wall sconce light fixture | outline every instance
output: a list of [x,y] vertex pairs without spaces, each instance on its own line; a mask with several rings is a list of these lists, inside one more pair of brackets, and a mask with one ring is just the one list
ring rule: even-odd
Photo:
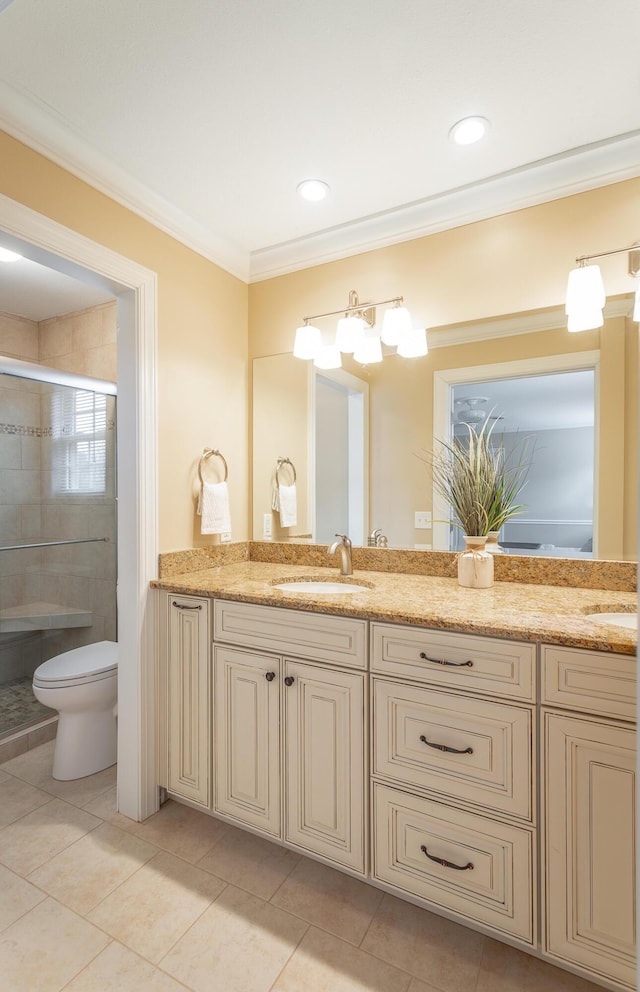
[[[636,278],[640,273],[640,244],[629,247],[583,256],[576,258],[577,267],[569,272],[565,311],[568,318],[568,331],[575,332],[599,328],[603,323],[603,310],[606,300],[605,291],[599,266],[591,263],[593,259],[626,252],[629,256],[628,265],[629,274]],[[633,315],[634,320],[640,320],[640,285],[636,291]]]
[[[383,361],[382,344],[397,348],[397,354],[406,357],[419,357],[428,353],[425,329],[413,329],[409,312],[403,305],[403,297],[397,297],[373,303],[361,303],[357,293],[351,290],[346,308],[303,318],[303,323],[296,331],[293,352],[295,357],[314,361],[315,366],[322,369],[341,368],[341,354],[352,354],[355,361],[365,365]],[[313,322],[321,319],[340,315],[334,337],[325,335]],[[393,304],[385,313],[381,332],[375,331],[376,307]]]

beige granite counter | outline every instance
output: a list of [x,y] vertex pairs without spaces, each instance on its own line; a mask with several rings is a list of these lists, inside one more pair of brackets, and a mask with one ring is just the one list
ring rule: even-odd
[[[356,569],[351,580],[341,578],[337,569],[307,565],[241,560],[213,567],[167,575],[153,582],[151,587],[186,594],[214,597],[307,611],[358,617],[363,619],[421,625],[437,628],[635,655],[637,632],[588,620],[586,614],[608,612],[634,612],[637,608],[636,592],[499,581],[490,589],[469,589],[459,586],[455,578]],[[316,594],[283,592],[274,588],[274,581],[314,577],[368,585],[366,592],[340,594]]]

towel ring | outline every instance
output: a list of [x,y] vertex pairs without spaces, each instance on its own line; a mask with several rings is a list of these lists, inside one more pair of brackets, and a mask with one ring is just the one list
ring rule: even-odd
[[297,476],[295,467],[292,461],[288,458],[277,458],[276,474],[276,482],[279,487],[280,483],[279,476],[279,471],[285,463],[290,466],[293,474],[293,484],[295,484],[297,480]]
[[228,466],[224,457],[220,451],[216,449],[210,449],[206,448],[201,456],[198,467],[198,473],[201,484],[204,485],[204,481],[202,471],[203,465],[207,460],[213,456],[220,458],[224,466],[224,480],[226,483],[228,476]]

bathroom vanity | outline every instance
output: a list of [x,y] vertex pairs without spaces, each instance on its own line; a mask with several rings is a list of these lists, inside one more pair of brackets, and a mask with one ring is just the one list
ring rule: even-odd
[[158,580],[159,632],[157,721],[159,782],[172,797],[364,879],[386,891],[545,958],[610,989],[635,989],[634,781],[636,761],[634,632],[595,624],[585,615],[604,603],[615,610],[633,608],[633,594],[500,584],[490,590],[462,590],[452,579],[358,572],[368,590],[343,596],[287,593],[273,588],[279,577],[311,578],[312,569],[248,562]]

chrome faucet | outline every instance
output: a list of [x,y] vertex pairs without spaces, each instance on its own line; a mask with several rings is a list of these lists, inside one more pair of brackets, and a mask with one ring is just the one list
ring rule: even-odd
[[340,570],[341,574],[347,576],[353,574],[352,557],[352,543],[348,536],[344,534],[336,534],[335,536],[340,539],[332,544],[328,549],[328,554],[334,554],[338,549],[341,559],[341,566]]

